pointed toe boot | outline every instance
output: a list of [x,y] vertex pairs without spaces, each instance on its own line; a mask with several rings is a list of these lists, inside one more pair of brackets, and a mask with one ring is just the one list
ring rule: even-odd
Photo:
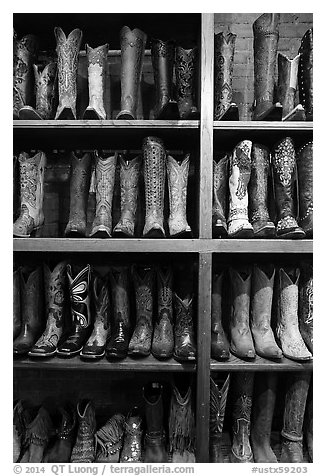
[[175,359],[182,362],[185,361],[195,361],[197,352],[196,347],[194,324],[193,296],[182,299],[175,293],[174,294],[175,328],[174,326],[175,339],[175,343],[173,355]]
[[39,463],[43,462],[44,455],[51,435],[52,435],[53,429],[52,421],[48,412],[43,406],[38,411],[36,416],[26,427],[26,440],[28,441],[29,455],[28,463]]
[[96,455],[95,462],[98,463],[104,463],[109,462],[114,463],[118,463],[120,459],[120,454],[122,447],[125,428],[125,417],[119,413],[111,417],[94,435]]
[[59,407],[60,417],[60,424],[57,430],[56,434],[57,438],[54,444],[44,459],[44,462],[49,463],[69,463],[70,461],[72,449],[75,439],[76,427],[77,423],[75,410],[67,406],[67,408],[63,407]]
[[157,271],[157,289],[158,299],[157,318],[154,329],[151,352],[154,357],[158,359],[166,359],[171,358],[173,354],[174,344],[173,317],[173,304],[172,279],[173,279],[171,267],[160,267]]
[[175,65],[176,84],[177,96],[177,101],[180,119],[190,119],[194,120],[199,118],[199,112],[196,104],[195,93],[197,85],[196,82],[198,52],[197,48],[186,50],[179,46],[176,48]]
[[76,440],[72,450],[70,462],[73,463],[93,463],[95,460],[95,455],[94,436],[96,427],[95,410],[93,403],[89,400],[80,400],[77,405],[78,428]]
[[214,359],[223,361],[229,359],[230,355],[229,347],[229,343],[222,325],[222,284],[224,276],[223,271],[219,274],[217,273],[213,275],[212,287],[211,308],[211,357]]
[[21,267],[18,267],[13,273],[13,341],[18,336],[21,330],[21,311],[22,313],[21,304]]
[[313,352],[313,270],[312,263],[302,263],[301,268],[300,278],[299,285],[299,304],[298,309],[299,327],[300,333],[307,347],[312,354]]
[[228,177],[229,159],[228,155],[226,155],[217,162],[213,160],[213,207],[212,215],[213,237],[216,238],[227,238],[226,208],[228,185]]
[[313,141],[307,143],[298,151],[297,156],[298,187],[299,197],[299,224],[305,233],[307,238],[313,238]]
[[305,120],[305,112],[303,107],[300,103],[295,107],[295,99],[298,82],[298,70],[300,58],[300,54],[291,60],[285,55],[281,53],[278,53],[278,78],[277,97],[278,101],[282,106],[282,121],[301,121]]
[[85,46],[87,59],[88,69],[89,104],[83,115],[83,119],[87,119],[106,120],[106,111],[104,105],[104,98],[105,82],[107,61],[107,57],[109,50],[109,45],[107,44],[93,48],[86,44]]
[[143,396],[145,403],[146,430],[144,442],[144,463],[163,463],[168,462],[168,455],[166,449],[166,438],[163,423],[163,386],[158,383],[150,383],[143,390]]
[[133,462],[137,463],[141,462],[142,454],[142,445],[143,423],[141,416],[139,415],[139,411],[137,407],[134,407],[129,413],[126,419],[125,426],[123,438],[123,445],[120,457],[120,463]]
[[190,154],[187,154],[181,163],[179,162],[169,155],[166,162],[167,173],[169,194],[169,199],[170,215],[168,221],[169,231],[170,237],[177,237],[182,238],[191,237],[192,234],[191,229],[187,221],[186,209],[187,201],[187,189]]
[[299,94],[300,102],[304,107],[306,115],[306,121],[313,121],[313,28],[309,28],[303,36],[299,50],[300,55],[299,71],[298,75],[299,83]]
[[223,463],[224,461],[222,450],[222,436],[225,412],[226,405],[230,381],[230,374],[227,374],[227,377],[221,387],[210,377],[210,406],[209,429],[209,463]]

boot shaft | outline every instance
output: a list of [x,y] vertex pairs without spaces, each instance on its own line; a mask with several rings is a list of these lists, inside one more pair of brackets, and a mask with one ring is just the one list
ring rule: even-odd
[[196,70],[198,58],[198,50],[196,47],[187,51],[180,46],[176,47],[175,64],[176,83],[177,93],[177,98],[180,116],[181,119],[185,118],[186,119],[190,113],[197,112],[197,107],[195,106],[196,88]]
[[21,285],[20,289],[21,297],[21,320],[23,329],[31,329],[35,331],[40,330],[42,326],[43,312],[43,299],[42,270],[40,265],[31,271],[27,268],[22,268],[21,277]]
[[182,455],[185,450],[194,452],[195,444],[195,422],[194,413],[192,405],[192,396],[191,387],[189,386],[186,392],[182,395],[177,387],[173,383],[172,390],[172,394],[170,402],[169,423],[169,453],[180,452]]
[[46,263],[43,264],[43,271],[45,287],[45,292],[46,314],[48,317],[48,323],[50,321],[56,323],[58,327],[63,327],[63,319],[64,305],[66,290],[66,272],[67,262],[63,261],[56,265],[52,272]]
[[42,208],[44,195],[44,176],[46,164],[46,155],[41,150],[31,158],[26,152],[22,152],[19,156],[20,174],[20,186],[21,206],[26,206],[30,214],[34,220],[36,222]]
[[187,154],[181,163],[175,160],[172,156],[168,155],[166,162],[167,175],[168,179],[169,199],[170,214],[169,219],[169,223],[170,235],[175,235],[184,231],[189,227],[186,216],[187,196],[187,188],[189,169],[190,154]]
[[298,80],[298,70],[300,58],[300,54],[291,60],[286,56],[281,53],[278,53],[278,84],[277,91],[278,101],[283,105],[282,113],[282,117],[286,117],[294,108],[295,98]]
[[113,156],[105,157],[101,157],[97,151],[95,151],[95,181],[96,203],[96,215],[100,214],[100,211],[103,206],[106,215],[111,219],[112,202],[115,180],[115,173],[117,158],[117,152]]
[[282,436],[288,440],[295,442],[299,442],[303,440],[302,431],[306,404],[310,381],[312,373],[302,372],[289,373],[287,379],[285,401],[283,420],[283,427],[281,432]]
[[270,173],[270,153],[268,148],[262,145],[254,143],[252,146],[251,159],[251,174],[248,188],[249,192],[249,212],[250,222],[263,221],[270,221],[268,209],[268,181]]
[[173,40],[163,41],[159,39],[152,39],[151,48],[151,53],[155,87],[156,87],[156,91],[157,107],[158,109],[171,99],[173,95],[173,72],[175,56],[175,43]]
[[120,176],[121,198],[121,219],[128,219],[134,223],[136,214],[138,200],[139,186],[139,181],[141,166],[141,157],[139,156],[127,162],[121,155],[120,157]]
[[54,112],[57,100],[57,62],[48,63],[41,71],[40,66],[33,64],[34,75],[35,79],[36,101],[36,110],[43,119],[52,119],[54,115]]
[[232,102],[232,87],[233,65],[236,35],[230,32],[225,35],[223,31],[214,35],[214,115],[214,119],[219,120],[229,107]]
[[274,283],[275,273],[275,269],[272,265],[265,268],[255,265],[253,270],[252,285],[251,312],[251,321],[257,325],[270,325]]
[[87,58],[88,74],[89,102],[89,107],[94,109],[98,114],[100,119],[106,119],[106,113],[104,107],[104,93],[106,73],[107,63],[107,57],[109,50],[109,44],[106,44],[93,48],[87,44],[85,46]]
[[221,318],[222,320],[222,285],[224,277],[224,273],[223,270],[220,274],[216,273],[213,275],[212,284],[211,308],[211,332],[218,331],[222,325]]
[[234,219],[241,219],[248,220],[248,191],[247,189],[251,173],[251,153],[252,145],[251,141],[245,140],[236,145],[230,158],[229,179],[229,190],[230,194],[229,199],[229,213],[228,222]]
[[239,270],[231,268],[229,268],[230,279],[231,283],[231,321],[232,325],[245,324],[249,325],[249,309],[250,305],[251,285],[251,277],[252,273],[250,268],[244,268],[243,270]]
[[280,268],[278,276],[278,285],[277,289],[278,295],[278,306],[279,320],[282,324],[297,323],[298,319],[298,286],[300,275],[300,268]]
[[94,327],[102,328],[105,332],[110,328],[109,316],[110,302],[108,284],[108,277],[103,278],[99,275],[95,275],[93,280],[92,287],[92,294],[95,310]]
[[171,266],[166,268],[161,267],[157,269],[157,303],[158,315],[157,322],[159,323],[162,319],[167,318],[173,325],[173,293],[172,288],[173,274]]
[[19,266],[13,273],[13,334],[14,340],[19,333],[21,326],[21,293],[20,289],[21,285],[21,269]]
[[298,151],[297,156],[298,188],[299,188],[299,220],[300,224],[307,233],[312,233],[313,223],[313,142],[311,141],[306,144]]
[[152,383],[146,386],[143,390],[143,396],[145,403],[146,429],[146,433],[153,436],[157,434],[161,434],[163,431],[163,405],[162,396],[163,388],[161,384],[156,383]]
[[176,337],[181,337],[185,334],[189,333],[193,335],[194,330],[193,313],[193,295],[189,298],[182,299],[174,292],[174,297],[175,323],[175,327],[174,329]]
[[209,422],[210,430],[210,438],[220,436],[222,436],[224,420],[226,405],[230,382],[230,374],[228,374],[221,388],[218,385],[211,377],[210,380],[210,418]]
[[228,179],[229,159],[228,155],[226,155],[217,162],[213,159],[213,218],[225,220],[226,212],[226,206],[228,187]]
[[137,269],[134,265],[132,272],[134,284],[136,301],[136,316],[137,322],[144,320],[152,325],[153,308],[153,295],[154,273],[154,268],[149,267],[145,267]]
[[313,30],[311,27],[305,34],[302,39],[300,48],[299,49],[299,53],[301,54],[299,66],[299,93],[300,103],[304,106],[306,113],[306,119],[312,122],[313,118]]
[[129,292],[128,267],[112,267],[109,271],[109,278],[111,285],[112,294],[113,312],[113,319],[115,324],[119,322],[123,323],[129,327],[130,325],[130,315]]
[[250,372],[236,372],[232,377],[232,396],[234,400],[232,413],[233,417],[234,425],[238,431],[245,431],[249,436],[250,432],[250,423],[252,404],[253,391],[254,379],[254,374]]
[[265,373],[260,373],[255,375],[253,405],[251,429],[252,437],[255,440],[256,444],[263,444],[267,441],[270,445],[270,440],[274,410],[275,406],[277,382],[278,377],[276,373],[272,372]]
[[299,325],[300,331],[303,338],[307,346],[312,353],[313,349],[313,268],[312,263],[303,263],[301,266],[300,280],[299,283],[299,305],[298,309]]
[[90,295],[89,291],[91,270],[90,265],[87,265],[84,269],[74,274],[71,267],[68,263],[67,268],[67,274],[69,286],[71,310],[72,321],[75,327],[80,328],[88,328],[91,324]]

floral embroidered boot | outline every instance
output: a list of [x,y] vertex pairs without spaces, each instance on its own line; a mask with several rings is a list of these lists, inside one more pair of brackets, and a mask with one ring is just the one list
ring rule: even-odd
[[191,236],[191,229],[187,221],[186,211],[187,193],[187,185],[188,179],[190,154],[187,154],[181,164],[169,155],[166,162],[169,193],[170,215],[168,221],[170,237],[178,237],[182,238]]
[[85,45],[88,67],[88,77],[89,99],[89,104],[83,115],[83,119],[89,119],[106,120],[106,111],[104,105],[104,92],[107,61],[107,57],[109,49],[109,45],[107,44],[93,48],[87,44]]
[[196,73],[198,54],[198,49],[196,48],[186,50],[179,46],[176,48],[175,65],[176,84],[177,94],[177,100],[180,118],[181,119],[190,119],[194,120],[199,118],[199,112],[195,102],[196,90]]

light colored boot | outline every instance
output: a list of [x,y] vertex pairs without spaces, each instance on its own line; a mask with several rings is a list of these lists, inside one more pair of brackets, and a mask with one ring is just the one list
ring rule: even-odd
[[106,69],[107,59],[109,48],[108,44],[103,45],[96,48],[92,48],[87,44],[85,45],[88,65],[88,75],[89,97],[89,104],[83,115],[83,119],[99,119],[106,120],[106,112],[104,106],[104,89]]
[[187,191],[187,185],[188,179],[190,154],[187,154],[181,163],[177,162],[172,156],[167,156],[167,172],[169,193],[170,215],[168,220],[170,236],[173,237],[189,236],[191,233],[191,229],[187,221],[186,211]]
[[282,121],[301,121],[305,120],[305,114],[303,106],[299,104],[294,108],[295,98],[298,82],[298,70],[300,58],[300,54],[291,60],[285,55],[281,53],[278,53],[278,100],[282,105]]

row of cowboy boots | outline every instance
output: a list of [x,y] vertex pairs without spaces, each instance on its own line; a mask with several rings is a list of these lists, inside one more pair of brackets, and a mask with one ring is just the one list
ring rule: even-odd
[[[222,451],[222,436],[226,404],[229,390],[232,398],[232,445],[229,457],[231,463],[278,463],[277,458],[271,446],[272,425],[276,398],[278,374],[274,372],[259,373],[247,372],[236,372],[230,378],[230,374],[219,383],[220,379],[210,379],[210,443],[209,448],[210,462],[217,463],[225,462],[225,456]],[[288,373],[285,386],[285,397],[283,419],[283,425],[281,433],[281,453],[279,462],[286,463],[303,463],[303,430],[305,430],[306,443],[310,461],[313,461],[313,445],[312,384],[311,373],[299,372]]]
[[[227,360],[230,356],[230,351],[236,356],[243,359],[254,359],[256,355],[269,359],[281,359],[283,355],[292,360],[303,361],[312,359],[313,348],[313,279],[312,264],[302,262],[301,269],[294,267],[286,267],[280,268],[276,275],[274,266],[266,265],[238,268],[229,268],[230,299],[231,303],[229,326],[230,344],[222,324],[222,289],[224,278],[224,272],[214,274],[212,285],[211,351],[211,357],[217,360]],[[276,313],[276,322],[275,337],[271,324],[273,298],[275,303]]]
[[[309,142],[304,145],[296,152],[293,140],[288,136],[275,144],[271,154],[268,148],[263,145],[244,140],[238,143],[231,154],[227,154],[217,162],[213,161],[213,207],[212,220],[214,237],[247,238],[271,238],[275,237],[289,239],[313,238],[313,141]],[[276,211],[276,228],[270,216],[269,208],[269,198],[271,193],[269,185],[272,181]],[[297,221],[296,191],[298,196],[299,217]],[[227,198],[229,202],[227,215]]]

